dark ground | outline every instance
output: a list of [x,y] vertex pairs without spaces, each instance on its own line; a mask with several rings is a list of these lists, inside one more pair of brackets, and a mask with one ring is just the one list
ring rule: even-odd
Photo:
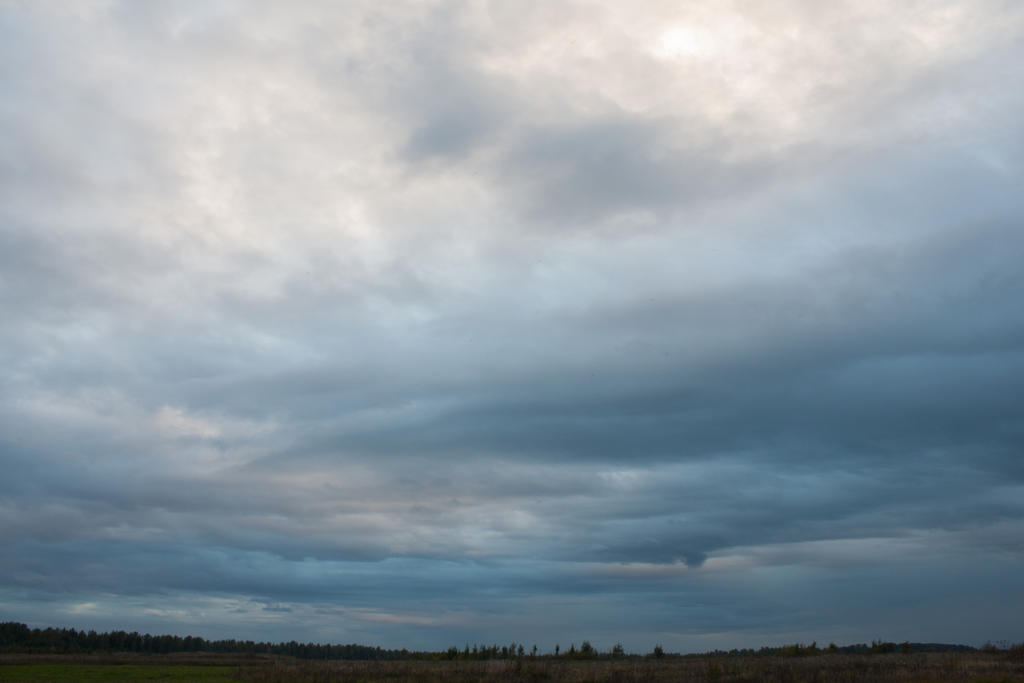
[[862,655],[820,655],[801,657],[701,657],[629,658],[584,661],[555,658],[479,661],[313,661],[263,655],[185,654],[158,655],[0,655],[0,681],[67,681],[90,680],[123,681],[374,681],[407,682],[450,681],[457,683],[483,681],[653,682],[788,683],[1024,683],[1024,659],[1004,653],[971,652]]

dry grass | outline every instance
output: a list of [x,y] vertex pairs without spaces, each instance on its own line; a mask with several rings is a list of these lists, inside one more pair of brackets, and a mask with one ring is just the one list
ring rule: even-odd
[[839,655],[792,658],[767,657],[632,659],[613,661],[580,661],[541,659],[536,660],[465,662],[361,662],[351,661],[305,662],[280,660],[272,666],[240,669],[237,675],[244,681],[278,682],[291,681],[385,681],[393,683],[444,681],[463,683],[483,681],[564,681],[569,683],[632,682],[804,683],[1024,683],[1024,665],[1001,655],[916,653],[907,655],[900,654],[847,656]]
[[[664,682],[725,683],[1024,683],[1024,658],[1015,653],[929,653],[866,655],[824,655],[794,658],[788,657],[629,658],[618,660],[580,661],[544,658],[503,661],[312,661],[262,655],[205,654],[201,653],[157,655],[114,654],[106,655],[0,655],[0,680],[30,680],[5,674],[22,674],[34,664],[43,668],[61,664],[69,675],[46,680],[78,680],[73,672],[101,666],[108,669],[102,680],[183,679],[170,669],[192,667],[219,667],[223,673],[209,675],[240,681],[272,682],[383,681],[390,683],[510,681],[588,683],[660,683]],[[153,677],[137,675],[145,666],[153,667]],[[116,677],[120,670],[126,677]]]

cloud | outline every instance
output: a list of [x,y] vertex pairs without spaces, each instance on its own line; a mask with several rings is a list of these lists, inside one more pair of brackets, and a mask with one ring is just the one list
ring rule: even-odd
[[1021,606],[1008,599],[1021,559],[1019,387],[1024,335],[1021,220],[1020,43],[1024,14],[1003,4],[773,3],[752,7],[454,3],[264,6],[91,4],[0,9],[0,125],[0,213],[0,535],[11,550],[0,561],[0,602],[8,615],[35,623],[437,648],[472,640],[601,641],[700,649],[789,641],[895,639],[983,641],[1004,638]]

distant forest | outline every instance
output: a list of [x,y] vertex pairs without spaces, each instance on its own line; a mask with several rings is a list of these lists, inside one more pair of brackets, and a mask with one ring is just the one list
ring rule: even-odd
[[[20,622],[0,622],[0,652],[15,653],[98,653],[131,652],[154,654],[192,652],[281,655],[304,659],[393,660],[427,659],[432,660],[472,660],[509,659],[521,657],[563,657],[581,659],[599,659],[641,656],[626,653],[620,644],[602,653],[585,639],[578,648],[573,642],[567,650],[556,645],[555,654],[537,655],[537,645],[529,647],[515,643],[452,647],[445,651],[426,651],[392,650],[356,644],[329,644],[289,642],[272,643],[230,639],[212,640],[192,636],[154,635],[123,631],[99,632],[60,628],[31,628]],[[881,654],[893,652],[965,652],[978,650],[970,646],[929,643],[899,643],[874,641],[870,644],[818,647],[816,643],[752,649],[719,650],[689,655],[666,653],[658,644],[644,657],[739,656],[806,656],[822,654]],[[998,650],[993,646],[986,646],[985,650]]]

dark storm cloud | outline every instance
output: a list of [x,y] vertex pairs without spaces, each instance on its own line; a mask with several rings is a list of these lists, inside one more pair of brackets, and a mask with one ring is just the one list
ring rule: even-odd
[[[516,199],[529,219],[549,228],[593,228],[607,221],[639,214],[647,221],[690,221],[687,212],[696,213],[741,194],[764,190],[775,182],[782,166],[796,161],[797,167],[809,163],[798,156],[795,160],[745,156],[741,143],[724,138],[704,121],[657,120],[618,112],[616,116],[595,120],[590,117],[572,123],[525,130],[510,148],[502,169],[512,187],[521,190]],[[680,140],[680,128],[686,132]]]
[[[76,625],[444,647],[455,641],[596,638],[637,647],[709,648],[803,639],[983,640],[1004,637],[1020,605],[1008,599],[1024,541],[1023,429],[1017,399],[1024,372],[1022,138],[1017,124],[1020,16],[996,5],[911,5],[895,21],[881,7],[820,9],[835,20],[818,24],[796,5],[744,14],[694,6],[681,15],[555,6],[294,7],[156,7],[4,8],[2,142],[0,232],[0,536],[11,551],[0,558],[0,603],[13,619]],[[780,27],[794,22],[822,39],[795,44]],[[685,30],[697,23],[729,50]],[[878,632],[879,613],[900,632]]]
[[[420,163],[436,158],[457,158],[467,155],[477,147],[488,142],[488,136],[496,132],[501,123],[503,94],[496,86],[457,62],[452,63],[452,54],[433,54],[438,48],[435,36],[428,34],[431,45],[414,49],[413,54],[417,57],[410,86],[402,95],[407,99],[406,104],[414,114],[413,128],[403,150],[406,157],[411,163]],[[441,50],[450,51],[452,46],[441,43]]]

